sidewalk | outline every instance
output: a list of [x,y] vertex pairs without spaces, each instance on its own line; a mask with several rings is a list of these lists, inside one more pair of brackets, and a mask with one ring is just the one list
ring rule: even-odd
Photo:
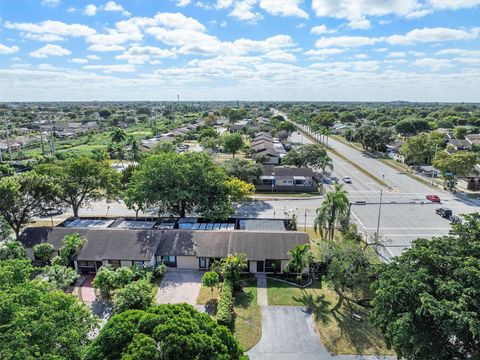
[[255,275],[257,279],[257,297],[258,305],[263,306],[268,306],[267,284],[266,275],[263,273],[256,273]]

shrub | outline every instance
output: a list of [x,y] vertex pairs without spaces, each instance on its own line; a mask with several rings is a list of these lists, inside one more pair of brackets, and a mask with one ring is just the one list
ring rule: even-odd
[[145,310],[152,306],[154,299],[153,289],[151,284],[145,280],[139,280],[128,284],[117,292],[115,298],[115,311],[118,313],[128,310]]
[[152,277],[151,281],[152,280],[158,280],[162,279],[165,274],[167,270],[167,266],[163,264],[159,264],[158,266],[152,267],[147,268],[147,271],[151,271]]
[[202,284],[207,287],[210,287],[212,296],[213,299],[213,288],[217,286],[219,282],[219,276],[216,272],[212,271],[209,271],[205,273],[202,278]]
[[219,325],[231,326],[233,319],[233,281],[228,278],[224,280],[222,288],[220,295],[220,300],[217,309],[217,321]]
[[52,244],[48,243],[38,243],[40,244],[36,244],[33,248],[34,255],[37,260],[44,262],[48,262],[51,260],[53,253],[54,249]]

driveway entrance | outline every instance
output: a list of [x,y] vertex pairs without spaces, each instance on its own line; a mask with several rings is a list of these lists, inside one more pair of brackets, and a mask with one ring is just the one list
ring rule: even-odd
[[164,304],[169,303],[173,304],[178,303],[185,303],[195,305],[201,286],[201,280],[204,273],[197,270],[185,270],[169,268],[166,273],[157,292],[156,301],[159,304]]

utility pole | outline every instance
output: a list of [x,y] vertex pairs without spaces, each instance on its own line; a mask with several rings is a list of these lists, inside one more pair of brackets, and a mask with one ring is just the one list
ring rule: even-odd
[[53,130],[52,117],[50,114],[49,118],[50,132],[50,151],[52,156],[56,155],[55,154],[54,142],[53,135]]
[[[435,169],[433,166],[433,160],[432,163],[432,170],[431,185],[435,184],[434,183],[434,179]],[[432,159],[435,159],[437,154],[438,144],[436,144],[435,149],[434,158]]]
[[[45,151],[43,137],[43,133],[41,123],[41,121],[39,121],[40,138],[41,146],[42,156],[45,156]],[[40,117],[37,113],[37,122]]]
[[[382,203],[383,193],[383,189],[381,189],[380,192],[380,196],[379,207],[377,224],[376,237],[376,242],[378,245],[379,237],[379,232],[381,216]],[[384,183],[384,179],[385,175],[382,175],[382,180]]]
[[8,121],[5,110],[4,113],[4,123],[6,134],[7,145],[9,154],[9,159],[11,163],[12,161],[12,154],[10,140],[9,134],[9,130],[8,126],[9,126]]

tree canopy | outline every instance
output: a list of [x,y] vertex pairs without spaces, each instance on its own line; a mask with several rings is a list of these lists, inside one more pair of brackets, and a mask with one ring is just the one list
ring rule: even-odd
[[418,239],[413,242],[413,247],[393,259],[391,263],[382,267],[379,275],[379,279],[374,285],[375,294],[372,316],[374,322],[382,331],[388,344],[392,346],[400,357],[408,360],[429,359],[447,360],[456,359],[480,359],[480,319],[479,315],[480,303],[480,213],[465,215],[465,223],[454,225],[449,235],[432,239]]
[[64,204],[72,207],[74,216],[78,217],[80,207],[90,202],[105,198],[109,199],[114,198],[118,195],[120,187],[120,175],[105,161],[98,161],[88,158],[83,157],[81,158],[73,158],[49,164],[41,164],[36,167],[37,172],[50,176],[58,186],[56,196],[59,201]]
[[133,173],[131,180],[126,191],[126,195],[130,201],[147,206],[156,207],[160,214],[168,213],[174,215],[183,217],[187,214],[196,213],[208,218],[227,218],[234,212],[231,205],[232,197],[238,198],[238,192],[243,190],[239,187],[233,186],[224,170],[214,162],[207,154],[188,152],[183,154],[171,153],[165,153],[149,157],[142,162],[138,170]]
[[162,305],[153,307],[146,311],[140,310],[127,310],[110,318],[97,337],[88,348],[84,360],[148,359],[174,360],[179,359],[191,360],[230,359],[246,359],[238,342],[227,327],[217,325],[209,315],[199,312],[191,306],[186,304]]
[[17,176],[5,177],[0,179],[0,215],[9,224],[18,239],[22,227],[31,222],[33,217],[44,207],[50,204],[54,201],[54,196],[58,191],[59,188],[53,183],[49,177],[36,174],[35,172],[28,172]]
[[231,153],[234,158],[235,154],[235,153],[242,149],[244,146],[244,141],[242,135],[238,132],[234,132],[236,133],[225,133],[223,134],[221,139],[222,141],[222,145],[224,152]]
[[228,160],[222,163],[222,166],[225,170],[228,176],[235,177],[243,181],[250,183],[255,183],[259,176],[263,175],[263,169],[262,165],[247,159],[237,159]]

